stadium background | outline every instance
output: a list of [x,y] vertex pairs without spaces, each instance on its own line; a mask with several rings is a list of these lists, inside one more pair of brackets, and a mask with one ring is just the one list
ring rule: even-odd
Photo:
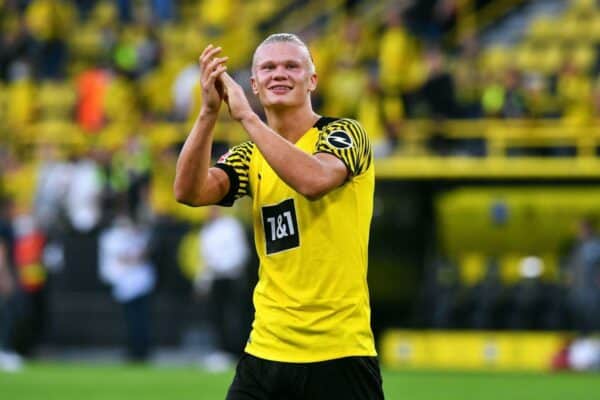
[[[13,200],[13,216],[35,213],[43,164],[93,161],[102,185],[98,222],[80,230],[63,214],[46,234],[47,242],[60,243],[63,259],[55,265],[25,265],[23,283],[41,289],[46,318],[37,355],[55,356],[121,345],[123,335],[119,312],[97,274],[97,240],[99,231],[110,221],[120,198],[126,197],[133,212],[160,236],[153,259],[160,277],[153,304],[153,334],[156,346],[179,348],[202,341],[206,316],[201,302],[193,299],[191,278],[198,267],[192,236],[207,217],[205,211],[176,205],[171,193],[177,149],[189,129],[201,102],[195,67],[198,54],[207,43],[219,43],[230,58],[229,67],[241,83],[249,81],[248,63],[256,44],[269,32],[295,31],[310,45],[321,83],[313,100],[320,114],[355,117],[363,124],[375,144],[378,179],[371,241],[369,275],[375,332],[386,367],[547,370],[566,343],[577,335],[576,319],[567,299],[572,286],[569,256],[580,221],[600,217],[598,118],[600,114],[600,6],[594,0],[451,0],[409,1],[293,0],[116,1],[0,0],[0,179],[2,195]],[[219,154],[246,136],[224,113],[216,135],[215,153]],[[248,203],[241,203],[232,213],[248,222]]]

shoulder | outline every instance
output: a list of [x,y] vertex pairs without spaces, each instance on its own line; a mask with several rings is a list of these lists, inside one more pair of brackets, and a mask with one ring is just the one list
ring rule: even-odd
[[251,141],[247,141],[232,147],[225,153],[219,157],[216,164],[222,163],[226,163],[229,161],[233,161],[235,160],[248,162],[253,154],[255,147],[255,143]]
[[367,138],[367,135],[364,129],[357,120],[349,118],[329,118],[329,120],[320,127],[321,132],[331,138],[333,142],[332,145],[339,144],[343,146],[343,139],[348,138],[352,139],[354,138],[363,140]]
[[359,122],[351,118],[333,117],[321,117],[314,126],[320,130],[343,129],[352,129],[350,128],[359,129],[363,129]]
[[324,120],[321,124],[317,124],[317,127],[320,131],[319,139],[321,143],[325,142],[330,147],[342,150],[352,148],[368,146],[368,137],[365,131],[358,121],[350,118],[324,118],[319,121]]
[[322,152],[331,154],[337,157],[344,162],[353,176],[359,175],[366,171],[372,163],[372,152],[370,143],[367,135],[363,128],[357,121],[350,118],[331,118],[324,121],[319,127],[319,138],[316,144],[316,153]]

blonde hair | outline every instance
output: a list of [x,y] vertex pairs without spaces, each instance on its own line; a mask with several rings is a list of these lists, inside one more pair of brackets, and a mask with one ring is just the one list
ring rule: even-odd
[[256,55],[258,50],[263,46],[268,44],[277,43],[292,43],[299,46],[304,48],[308,55],[310,69],[311,73],[315,73],[315,68],[313,60],[312,55],[308,47],[297,35],[290,33],[276,33],[270,35],[261,42],[257,47],[253,55],[252,64],[252,69],[253,71],[256,61]]

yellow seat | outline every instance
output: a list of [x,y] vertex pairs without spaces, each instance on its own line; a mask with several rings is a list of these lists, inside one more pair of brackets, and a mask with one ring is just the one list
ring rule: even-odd
[[18,127],[22,127],[28,123],[33,122],[36,116],[37,103],[36,96],[36,86],[30,79],[24,78],[9,84],[7,89],[6,112],[6,120],[9,126]]
[[28,139],[33,143],[50,143],[69,146],[78,145],[84,135],[77,125],[67,120],[48,120],[39,123],[32,126],[32,132]]
[[596,10],[597,9],[597,5],[595,0],[571,0],[569,9],[566,11],[570,14],[579,15],[585,15]]
[[498,73],[506,69],[510,65],[512,57],[510,49],[502,46],[495,46],[485,50],[481,58],[480,62],[484,71],[489,71],[492,73]]
[[535,71],[539,59],[540,53],[536,47],[530,44],[525,44],[518,47],[515,51],[515,58],[514,60],[516,67],[524,71]]
[[121,123],[134,123],[138,122],[141,116],[135,93],[135,87],[131,82],[123,78],[115,78],[109,83],[106,95],[104,99],[104,108],[106,116],[109,121],[113,121]]
[[578,27],[578,18],[573,16],[565,15],[556,22],[555,29],[560,39],[566,42],[570,42],[576,40],[579,32]]
[[591,39],[596,43],[600,42],[600,11],[594,11],[596,12],[591,13],[590,18],[589,30],[588,34]]
[[540,51],[539,55],[539,59],[536,61],[541,72],[547,75],[549,75],[557,73],[563,64],[565,56],[565,51],[560,43],[554,43]]
[[460,255],[458,264],[459,268],[459,276],[462,286],[471,287],[477,284],[483,280],[486,274],[487,267],[486,262],[486,258],[483,253],[475,252],[469,252]]
[[102,55],[103,50],[103,39],[102,34],[98,27],[90,23],[82,24],[78,26],[76,35],[72,35],[68,38],[70,51],[74,59],[80,58],[97,59]]
[[499,263],[499,271],[500,279],[504,285],[511,285],[516,283],[520,278],[520,267],[523,257],[522,255],[515,253],[509,252],[511,253],[506,253],[500,256]]
[[43,82],[39,87],[38,96],[40,118],[48,120],[67,120],[72,119],[77,96],[74,88],[71,82],[50,82]]
[[596,60],[596,52],[595,48],[591,45],[584,44],[580,44],[572,49],[569,56],[576,68],[582,71],[587,72],[592,68]]
[[556,19],[547,16],[543,16],[533,20],[529,28],[528,35],[529,39],[540,40],[545,40],[545,41],[553,39],[556,35]]

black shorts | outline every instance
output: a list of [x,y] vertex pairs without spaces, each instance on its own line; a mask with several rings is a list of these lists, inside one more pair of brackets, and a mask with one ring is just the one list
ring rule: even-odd
[[378,362],[376,357],[349,357],[313,363],[289,363],[264,360],[245,353],[239,361],[234,379],[226,397],[227,400],[332,400],[336,399],[353,400],[379,400],[384,399],[381,376]]

